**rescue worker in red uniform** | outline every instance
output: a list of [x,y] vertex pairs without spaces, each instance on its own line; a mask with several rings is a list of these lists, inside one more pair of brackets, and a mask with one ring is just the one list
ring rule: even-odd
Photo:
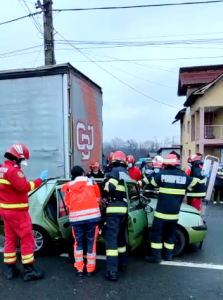
[[44,171],[37,180],[28,182],[21,168],[22,165],[27,165],[26,159],[27,161],[30,156],[29,150],[24,144],[16,143],[9,148],[4,155],[7,160],[5,162],[0,168],[0,214],[4,222],[5,241],[4,254],[4,262],[8,265],[7,274],[7,279],[10,280],[17,276],[20,273],[16,267],[17,256],[16,255],[16,249],[18,238],[20,238],[20,246],[22,262],[24,269],[24,280],[27,281],[39,279],[43,279],[43,273],[38,271],[33,267],[35,243],[32,228],[32,221],[29,214],[28,192],[29,192],[39,187],[46,178],[48,172]]
[[135,165],[135,160],[133,156],[132,155],[128,155],[130,156],[127,156],[126,160],[128,164],[128,171],[131,178],[132,179],[136,181],[138,181],[142,179],[142,175],[141,170],[137,167]]
[[65,202],[69,209],[69,218],[72,228],[73,236],[75,240],[74,247],[75,268],[76,268],[78,277],[83,277],[84,267],[85,267],[83,253],[84,239],[86,236],[87,242],[87,263],[86,267],[87,271],[87,276],[90,276],[94,274],[96,265],[96,244],[99,231],[99,223],[101,220],[101,215],[99,205],[101,198],[99,187],[95,181],[91,178],[84,176],[84,170],[79,166],[74,166],[71,172],[72,176],[72,181],[63,185],[61,190],[66,193],[65,198]]
[[206,194],[206,186],[207,178],[201,174],[201,173],[203,166],[203,161],[201,160],[201,156],[196,154],[194,154],[189,157],[188,161],[191,163],[191,167],[190,176],[197,179],[198,183],[194,189],[192,190],[194,191],[188,191],[187,196],[187,204],[192,206],[196,208],[197,210],[201,212],[202,200],[205,198]]
[[92,170],[89,172],[87,176],[90,178],[92,177],[95,178],[100,178],[98,179],[102,178],[100,179],[104,178],[104,174],[100,169],[100,164],[98,162],[94,162],[91,166],[92,166]]
[[196,179],[191,178],[178,168],[179,162],[176,155],[170,154],[165,157],[163,162],[164,168],[155,177],[151,177],[148,183],[150,183],[155,187],[159,187],[159,193],[157,206],[154,215],[154,221],[152,226],[151,247],[151,256],[146,257],[146,261],[153,263],[160,263],[162,260],[162,250],[164,245],[164,250],[163,252],[165,260],[172,260],[175,236],[180,209],[182,203],[187,189],[192,189],[197,183]]
[[113,167],[111,172],[106,176],[105,182],[105,186],[104,190],[107,191],[111,200],[108,204],[106,210],[106,216],[105,235],[104,235],[106,250],[106,267],[107,269],[106,278],[111,281],[116,281],[118,278],[118,270],[124,271],[126,267],[127,262],[126,251],[126,243],[125,232],[127,225],[127,209],[126,190],[125,185],[123,180],[130,179],[127,169],[126,156],[122,151],[116,151],[112,158],[112,163]]

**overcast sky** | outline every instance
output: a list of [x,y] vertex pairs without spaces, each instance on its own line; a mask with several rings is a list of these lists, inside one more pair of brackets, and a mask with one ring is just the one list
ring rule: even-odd
[[[180,67],[187,66],[213,64],[221,64],[223,58],[190,59],[184,60],[175,58],[194,57],[223,56],[221,44],[184,45],[127,47],[111,48],[81,49],[94,60],[109,60],[108,56],[120,59],[127,59],[131,60],[148,59],[148,61],[122,62],[98,62],[98,64],[118,78],[135,89],[157,100],[176,107],[169,107],[156,102],[138,93],[111,76],[91,62],[82,62],[88,60],[69,44],[62,45],[56,42],[56,63],[70,62],[81,71],[102,87],[104,100],[103,112],[104,128],[104,140],[108,141],[116,136],[125,140],[130,138],[140,141],[147,140],[156,136],[160,139],[179,135],[179,125],[171,125],[175,115],[185,101],[184,97],[177,97],[178,72]],[[84,41],[135,42],[204,39],[221,38],[223,4],[214,4],[210,5],[199,5],[121,10],[74,12],[63,12],[54,14],[54,26],[56,31],[69,40]],[[0,26],[1,48],[0,53],[0,63],[1,69],[8,69],[39,66],[44,64],[43,50],[39,54],[39,47],[25,51],[26,54],[7,57],[1,54],[21,49],[42,45],[43,41],[42,35],[33,24],[32,19],[28,18],[23,20]],[[67,8],[132,5],[177,2],[181,0],[84,0],[54,0],[54,8]],[[27,14],[21,4],[21,0],[8,0],[1,3],[0,18],[1,22],[9,20]],[[25,1],[32,13],[36,11],[34,0]],[[42,27],[42,14],[34,18]],[[78,48],[89,48],[93,45],[78,44]],[[54,40],[61,40],[61,37],[56,34]],[[132,73],[134,77],[123,72]]]

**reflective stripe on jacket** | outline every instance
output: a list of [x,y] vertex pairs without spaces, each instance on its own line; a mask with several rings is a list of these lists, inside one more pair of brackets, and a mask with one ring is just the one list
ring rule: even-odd
[[0,168],[0,207],[4,209],[21,210],[28,210],[29,206],[28,199],[28,192],[29,192],[37,188],[42,184],[42,180],[40,178],[32,182],[28,182],[20,166],[11,161],[6,160],[4,164]]
[[119,167],[113,167],[112,171],[110,173],[106,174],[106,178],[105,189],[109,194],[109,195],[111,198],[120,199],[118,200],[126,199],[127,196],[126,195],[125,180],[129,180],[131,179],[128,172],[126,168],[122,166],[117,166]]
[[71,223],[79,224],[84,223],[93,222],[98,223],[101,219],[101,215],[99,205],[101,198],[99,186],[97,184],[94,180],[85,176],[79,176],[73,181],[67,183],[63,185],[61,190],[66,193],[65,198],[65,202],[69,209],[69,218]]
[[147,179],[153,186],[159,188],[159,192],[158,201],[156,209],[154,216],[157,218],[171,221],[172,220],[178,220],[179,216],[180,208],[184,198],[187,189],[191,190],[197,183],[197,180],[191,178],[183,171],[179,169],[171,167],[166,167],[165,169],[160,171],[156,176],[149,179]]

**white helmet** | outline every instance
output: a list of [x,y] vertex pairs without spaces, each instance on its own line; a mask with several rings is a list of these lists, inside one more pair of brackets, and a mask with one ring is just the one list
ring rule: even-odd
[[158,155],[154,157],[156,158],[153,159],[153,164],[158,162],[159,163],[163,163],[163,157],[162,157]]

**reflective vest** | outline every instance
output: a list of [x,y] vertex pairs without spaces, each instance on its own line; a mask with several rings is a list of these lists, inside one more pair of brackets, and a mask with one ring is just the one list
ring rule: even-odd
[[0,168],[0,208],[4,209],[21,210],[28,210],[29,206],[28,199],[28,192],[29,192],[37,188],[42,184],[42,180],[40,178],[34,181],[28,182],[20,166],[11,161],[7,160]]
[[94,180],[85,176],[78,176],[75,180],[67,183],[63,185],[61,189],[65,194],[65,202],[69,209],[69,215],[70,223],[77,224],[89,223],[94,222],[98,223],[101,219],[101,215],[99,205],[101,198],[99,186],[97,184]]
[[113,167],[111,172],[106,175],[106,178],[105,189],[109,194],[113,201],[110,202],[107,207],[106,210],[107,215],[125,215],[127,212],[127,195],[125,185],[125,180],[129,180],[131,179],[126,168],[122,166],[117,166],[119,167]]
[[196,179],[191,178],[183,171],[179,169],[175,168],[168,167],[159,172],[156,176],[151,178],[150,182],[153,186],[159,188],[159,193],[157,205],[154,215],[157,218],[167,220],[178,220],[179,216],[180,208],[184,198],[187,189],[191,190],[197,183]]
[[201,175],[202,167],[202,165],[197,164],[193,165],[191,169],[191,174],[189,175],[197,180],[197,184],[192,191],[187,192],[187,197],[196,198],[204,198],[206,195],[206,186],[207,178]]

